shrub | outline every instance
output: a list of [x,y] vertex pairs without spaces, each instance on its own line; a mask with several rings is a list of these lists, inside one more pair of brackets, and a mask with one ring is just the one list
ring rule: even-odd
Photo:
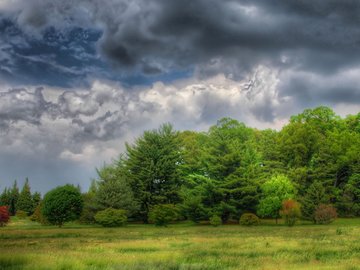
[[239,222],[242,225],[248,226],[259,225],[260,223],[260,219],[254,214],[250,213],[246,213],[242,215]]
[[285,222],[288,226],[294,226],[298,218],[299,219],[301,216],[301,212],[299,203],[294,200],[290,199],[283,201],[282,205],[282,209],[280,211],[280,215],[284,218]]
[[83,203],[81,195],[79,190],[75,187],[71,185],[64,185],[56,188],[50,191],[46,194],[42,203],[42,208],[41,210],[42,214],[50,224],[58,225],[60,228],[65,222],[72,221],[78,219],[82,211]]
[[117,227],[126,225],[127,220],[126,210],[119,209],[107,208],[107,209],[97,212],[95,216],[95,219],[97,223],[105,227]]
[[220,216],[216,215],[213,215],[210,219],[209,221],[211,222],[209,223],[215,227],[220,226],[222,224],[222,220]]
[[5,226],[8,222],[10,218],[9,211],[8,212],[8,207],[6,206],[0,206],[0,227],[1,227]]
[[166,226],[172,221],[176,220],[179,216],[179,212],[176,206],[171,204],[160,204],[162,205],[157,205],[152,208],[149,213],[149,221],[153,223],[157,226]]
[[328,224],[332,222],[337,218],[337,214],[336,210],[333,206],[329,205],[321,204],[316,208],[314,217],[317,224]]
[[34,211],[34,213],[30,216],[30,220],[36,222],[37,222],[44,225],[48,225],[49,223],[46,219],[42,214],[41,207],[42,209],[42,203],[38,204]]
[[28,215],[26,214],[28,213],[22,210],[17,210],[16,212],[16,216],[21,219],[23,219],[27,218]]

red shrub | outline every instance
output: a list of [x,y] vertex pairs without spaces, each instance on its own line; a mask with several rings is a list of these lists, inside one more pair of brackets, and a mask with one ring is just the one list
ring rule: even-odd
[[299,203],[291,199],[289,199],[282,202],[282,208],[280,211],[280,215],[284,218],[285,222],[288,226],[292,226],[296,223],[297,219],[299,219],[301,215],[300,207]]
[[0,206],[0,227],[5,226],[8,222],[10,218],[8,210],[8,206]]
[[316,223],[319,224],[328,224],[332,222],[337,218],[337,214],[336,210],[333,206],[329,205],[321,204],[316,208],[315,212],[314,217]]

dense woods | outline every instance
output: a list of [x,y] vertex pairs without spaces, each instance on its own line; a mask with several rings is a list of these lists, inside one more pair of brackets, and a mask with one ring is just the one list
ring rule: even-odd
[[[147,222],[163,218],[186,219],[196,222],[220,216],[222,222],[237,220],[245,213],[253,213],[262,217],[279,218],[281,213],[286,213],[288,219],[290,213],[298,213],[300,207],[302,218],[316,222],[315,211],[322,211],[327,207],[345,217],[360,216],[360,113],[342,118],[338,116],[328,107],[319,107],[314,109],[308,109],[296,116],[292,116],[288,124],[279,131],[273,130],[260,130],[248,127],[234,119],[226,118],[221,119],[206,132],[184,131],[175,131],[170,124],[165,124],[156,130],[147,131],[131,144],[126,144],[126,151],[112,163],[98,169],[98,178],[93,181],[89,191],[81,195],[84,205],[80,219],[84,223],[94,223],[96,213],[106,209],[118,209],[125,210],[129,220]],[[13,187],[3,189],[0,199],[1,205],[7,205],[12,216],[19,210],[25,211],[28,215],[33,215],[40,204],[40,197],[38,193],[31,194],[28,180],[20,192],[15,182]]]

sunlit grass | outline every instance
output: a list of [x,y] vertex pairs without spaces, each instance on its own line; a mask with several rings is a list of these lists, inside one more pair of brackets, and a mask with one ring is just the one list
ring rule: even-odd
[[109,229],[100,227],[69,224],[60,229],[52,226],[42,226],[27,220],[13,219],[10,225],[0,229],[0,269],[111,269],[265,269],[344,269],[349,270],[360,269],[360,219],[340,219],[331,225],[323,226],[306,223],[291,228],[284,226],[275,226],[273,221],[263,221],[263,225],[256,227],[244,227],[237,225],[228,225],[215,228],[210,226],[202,225],[193,225],[189,223],[175,224],[165,228],[161,228],[150,225],[132,225],[122,228],[113,228]]

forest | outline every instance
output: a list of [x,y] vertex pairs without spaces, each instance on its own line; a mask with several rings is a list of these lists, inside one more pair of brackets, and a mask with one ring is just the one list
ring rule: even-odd
[[[98,177],[93,180],[88,191],[81,193],[79,187],[67,185],[62,192],[55,194],[60,187],[48,192],[43,199],[38,192],[32,193],[28,179],[20,191],[15,180],[13,187],[1,187],[0,205],[7,206],[10,214],[30,216],[32,220],[61,226],[64,222],[76,219],[83,223],[117,224],[105,219],[118,215],[131,222],[153,223],[163,225],[176,220],[190,220],[196,222],[209,221],[215,224],[237,222],[243,214],[251,213],[262,218],[276,218],[286,215],[286,206],[295,209],[293,215],[302,219],[317,222],[316,211],[335,212],[332,216],[349,217],[360,217],[360,114],[341,117],[328,107],[322,106],[311,109],[307,109],[297,115],[292,116],[287,124],[279,131],[270,129],[261,130],[249,127],[235,119],[223,118],[205,132],[188,131],[176,131],[169,122],[154,130],[146,131],[132,143],[127,143],[125,151],[111,163],[97,169]],[[71,201],[71,193],[79,196],[71,206],[60,206],[67,208],[68,213],[59,220],[51,209],[51,196],[55,197],[56,209],[63,200]]]

